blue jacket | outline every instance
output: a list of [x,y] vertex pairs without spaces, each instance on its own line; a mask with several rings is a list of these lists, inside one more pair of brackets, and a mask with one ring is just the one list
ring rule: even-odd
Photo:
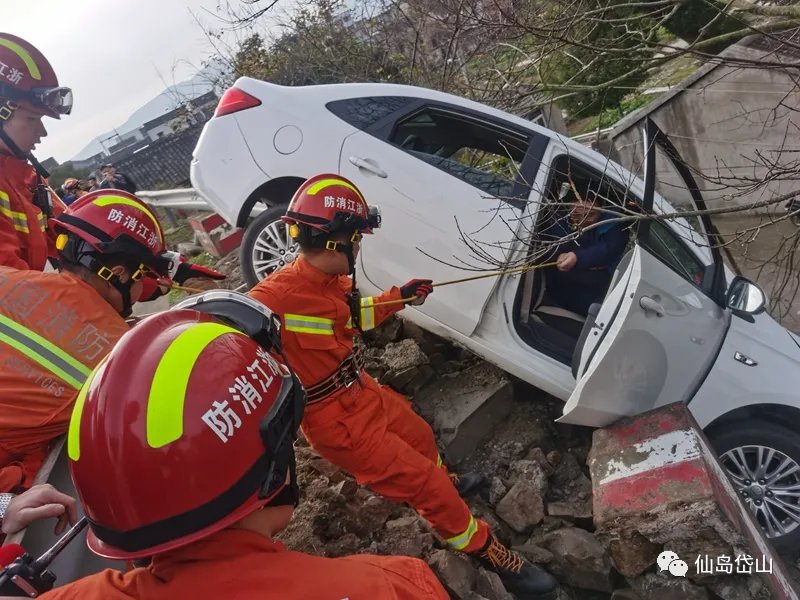
[[[573,270],[581,270],[602,268],[612,274],[623,254],[628,241],[628,235],[623,223],[617,222],[603,223],[617,216],[612,213],[604,212],[600,214],[597,226],[581,234],[577,239],[564,242],[553,248],[550,256],[553,260],[560,254],[568,252],[574,252],[578,260]],[[543,241],[555,241],[575,233],[569,223],[569,215],[563,215],[543,231],[542,236]]]
[[[549,262],[555,260],[558,255],[567,252],[575,252],[577,259],[576,266],[568,272],[561,272],[554,268],[547,269],[545,273],[547,280],[547,291],[551,301],[557,305],[585,316],[591,304],[597,302],[602,302],[613,274],[624,252],[628,239],[628,233],[623,224],[618,222],[603,223],[615,217],[614,213],[601,213],[597,226],[583,233],[574,240],[565,241],[553,247],[545,261]],[[543,231],[541,237],[544,242],[554,242],[574,233],[569,221],[568,215],[563,215]]]

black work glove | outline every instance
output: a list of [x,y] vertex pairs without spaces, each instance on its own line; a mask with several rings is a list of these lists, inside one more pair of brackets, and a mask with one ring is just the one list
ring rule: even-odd
[[182,284],[188,279],[197,277],[215,280],[223,280],[227,276],[213,269],[200,265],[188,262],[181,262],[176,271],[175,275],[172,279],[178,284]]
[[429,294],[433,293],[433,283],[431,279],[412,279],[403,285],[400,289],[402,298],[406,298],[418,297],[415,301],[409,303],[412,305],[422,305]]
[[213,269],[185,261],[183,257],[178,253],[173,251],[168,251],[161,255],[159,260],[158,271],[160,275],[168,278],[181,286],[188,279],[197,277],[218,280],[226,279],[225,275]]

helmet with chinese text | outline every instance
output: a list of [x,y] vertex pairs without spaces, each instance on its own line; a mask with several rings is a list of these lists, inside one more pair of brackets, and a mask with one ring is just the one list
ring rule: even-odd
[[63,114],[70,114],[72,106],[72,92],[70,88],[60,86],[56,75],[51,65],[44,55],[34,46],[22,38],[6,33],[0,33],[0,119],[6,120],[18,104],[23,103],[52,117],[58,119]]
[[97,554],[118,560],[153,555],[185,545],[225,528],[263,506],[282,497],[294,472],[293,444],[306,401],[302,387],[268,341],[273,334],[258,337],[247,332],[258,320],[267,330],[277,325],[268,308],[255,309],[235,299],[218,301],[208,312],[179,308],[151,316],[124,335],[106,359],[93,371],[80,393],[70,423],[67,446],[69,466],[77,492],[90,523],[89,546]]
[[[130,260],[146,265],[156,265],[158,258],[166,249],[162,226],[152,209],[142,200],[128,192],[113,189],[96,191],[85,195],[70,205],[65,212],[53,220],[57,233],[66,235],[67,239],[63,238],[56,244],[63,258],[70,262],[81,264],[81,253],[89,253],[102,264],[104,255],[112,255],[116,258],[121,255],[127,255]],[[65,251],[68,238],[83,242],[79,247]]]
[[[164,264],[159,258],[166,249],[162,226],[150,207],[136,196],[120,190],[110,189],[88,193],[71,204],[63,213],[52,221],[57,234],[56,245],[61,263],[81,266],[109,283],[120,292],[122,299],[122,316],[128,316],[132,311],[132,286],[146,274],[163,275]],[[123,266],[127,272],[127,276],[113,270],[118,266]]]
[[354,184],[342,176],[333,174],[320,174],[306,180],[295,193],[282,220],[290,226],[290,234],[295,238],[304,238],[309,243],[314,239],[327,239],[332,235],[342,232],[357,232],[369,234],[380,225],[380,215],[378,209],[367,204],[362,194]]

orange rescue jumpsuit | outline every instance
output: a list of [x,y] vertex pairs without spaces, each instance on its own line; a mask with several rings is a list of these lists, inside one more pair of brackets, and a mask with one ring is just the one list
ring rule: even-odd
[[358,555],[331,559],[286,550],[284,546],[252,531],[237,529],[225,529],[189,545],[155,556],[150,566],[123,573],[109,569],[55,589],[40,597],[49,600],[118,600],[129,599],[168,600],[186,599],[278,600],[448,600],[448,595],[427,565],[419,559],[395,556]]
[[[407,503],[416,509],[454,549],[471,553],[485,546],[489,531],[487,524],[473,517],[452,483],[442,463],[433,433],[429,425],[413,411],[410,403],[404,396],[378,383],[366,373],[362,373],[361,382],[340,390],[321,401],[307,406],[301,428],[310,444],[325,458],[354,475],[359,484],[366,485],[389,500]],[[314,386],[333,373],[345,357],[352,352],[356,332],[350,325],[350,311],[347,299],[351,283],[350,277],[329,275],[317,269],[301,257],[255,286],[249,293],[281,317],[284,353],[305,387]],[[363,331],[374,327],[405,305],[399,304],[370,308],[370,305],[401,298],[400,289],[394,287],[378,296],[362,299],[361,323]]]
[[53,440],[66,432],[74,402],[86,377],[128,329],[123,318],[86,283],[67,273],[46,273],[0,267],[0,492],[17,491],[30,486]]
[[[46,218],[38,207],[33,204],[33,196],[36,185],[36,172],[27,162],[8,155],[0,155],[0,265],[22,269],[43,270],[48,257],[54,250],[53,239],[47,228]],[[54,216],[60,214],[64,208],[63,203],[51,193]]]

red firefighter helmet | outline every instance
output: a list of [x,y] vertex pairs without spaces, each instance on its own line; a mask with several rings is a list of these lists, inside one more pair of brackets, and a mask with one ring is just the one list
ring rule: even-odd
[[[305,394],[289,369],[237,324],[237,316],[251,310],[270,328],[278,322],[265,307],[256,308],[252,299],[231,300],[232,292],[227,299],[212,301],[224,316],[220,317],[198,310],[179,308],[149,317],[125,334],[89,377],[77,398],[68,432],[68,461],[71,475],[90,526],[88,545],[97,555],[115,559],[130,559],[155,554],[183,546],[224,528],[271,501],[286,488],[289,473],[294,474],[293,445],[305,405]],[[243,322],[256,322],[246,315]]]
[[0,62],[6,66],[4,77],[0,78],[0,97],[6,100],[4,108],[6,119],[14,107],[7,103],[27,103],[43,111],[48,115],[59,120],[61,114],[70,114],[72,106],[72,92],[70,88],[60,86],[56,75],[50,63],[38,49],[28,42],[16,36],[6,33],[0,33]]
[[61,186],[62,190],[66,192],[77,188],[80,182],[77,178],[67,178]]
[[[344,231],[358,231],[362,233],[372,233],[374,228],[380,227],[380,214],[377,208],[367,204],[362,194],[354,184],[342,176],[333,174],[319,174],[305,181],[295,193],[282,220],[290,226],[290,234],[297,239],[301,233],[300,227],[306,228],[312,236],[329,237],[333,234]],[[291,225],[299,226],[292,229]]]
[[[150,207],[136,196],[120,190],[108,189],[89,193],[72,203],[54,222],[57,232],[73,236],[87,243],[93,253],[101,256],[105,254],[127,255],[134,261],[151,266],[157,264],[157,260],[166,249],[163,231],[160,223]],[[57,241],[57,248],[64,253],[66,239],[60,237]],[[78,259],[69,262],[80,262]]]

